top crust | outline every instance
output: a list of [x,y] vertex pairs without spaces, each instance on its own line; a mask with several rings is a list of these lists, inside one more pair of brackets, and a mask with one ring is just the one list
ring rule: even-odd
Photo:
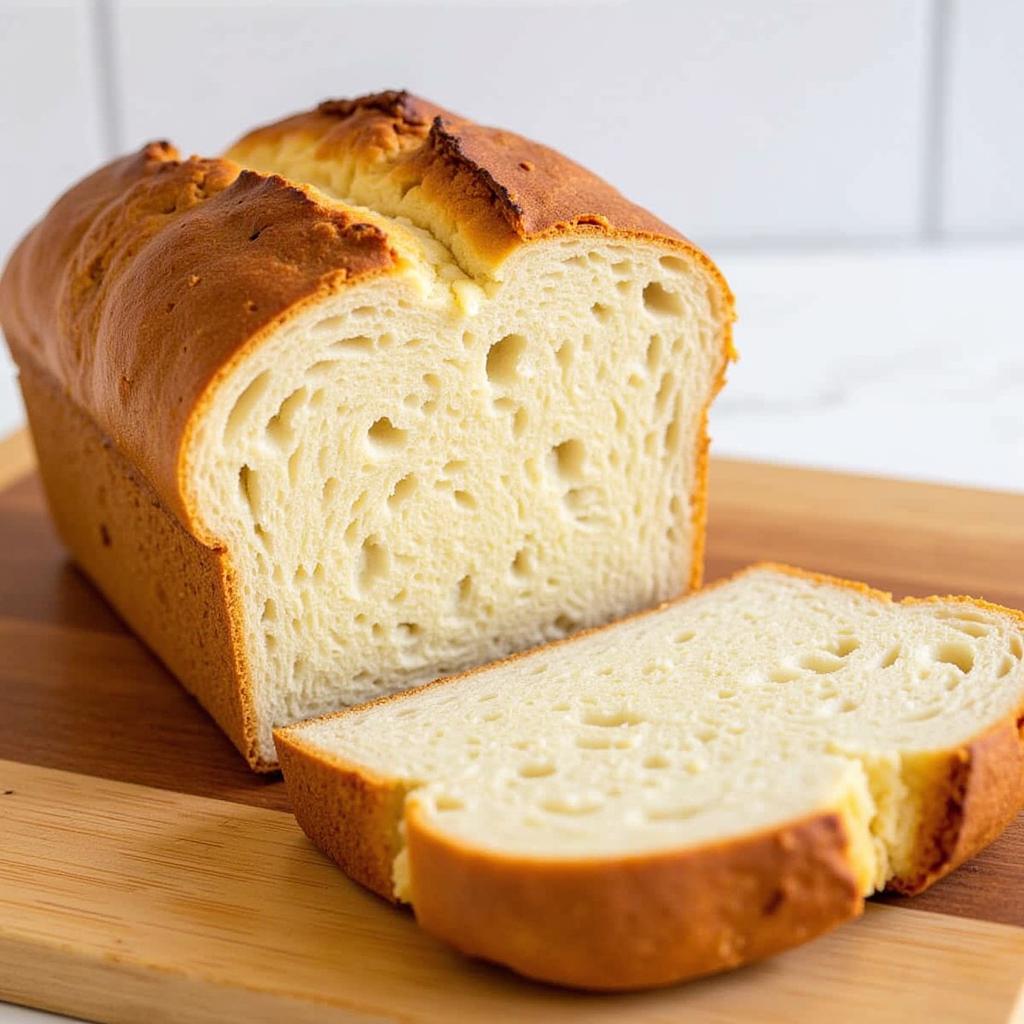
[[[232,147],[232,153],[243,153],[265,143],[302,136],[316,141],[316,158],[325,160],[351,154],[365,165],[384,162],[409,165],[395,170],[407,181],[437,164],[446,165],[453,173],[450,203],[457,214],[466,198],[476,200],[483,209],[477,212],[481,220],[503,220],[517,238],[527,239],[588,226],[608,232],[678,241],[693,249],[693,243],[646,210],[630,202],[606,182],[554,150],[508,131],[481,125],[403,91],[385,91],[351,100],[325,100],[316,109],[252,131]],[[502,236],[500,222],[487,225]]]
[[[688,239],[646,210],[630,202],[606,182],[554,150],[513,133],[479,124],[404,91],[387,91],[349,100],[326,100],[315,109],[254,130],[243,137],[228,152],[242,163],[258,162],[259,153],[302,150],[309,166],[329,167],[334,180],[373,179],[375,188],[398,203],[415,187],[420,190],[426,214],[440,234],[457,235],[461,244],[451,246],[473,272],[487,274],[523,242],[553,235],[592,231],[605,236],[656,240],[694,257],[716,282],[724,321],[731,322],[733,299],[726,282],[709,258]],[[733,355],[727,329],[726,352]]]
[[[375,275],[395,272],[400,262],[382,227],[361,222],[356,212],[301,184],[241,169],[232,159],[182,159],[170,144],[158,141],[101,169],[70,190],[18,247],[0,282],[0,319],[17,362],[31,362],[51,375],[147,479],[164,505],[202,542],[216,546],[217,538],[206,536],[185,487],[190,434],[216,383],[248,349],[305,305]],[[259,146],[315,146],[317,161],[375,169],[400,196],[419,186],[428,215],[462,240],[476,271],[486,273],[525,242],[545,235],[582,232],[657,240],[698,260],[716,284],[725,353],[731,357],[732,296],[716,267],[693,244],[596,177],[552,150],[504,131],[479,126],[405,92],[390,91],[348,100],[327,100],[312,111],[251,132],[231,150],[240,161]]]

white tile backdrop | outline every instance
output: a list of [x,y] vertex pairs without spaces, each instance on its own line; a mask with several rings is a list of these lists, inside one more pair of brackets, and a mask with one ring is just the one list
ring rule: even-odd
[[[0,251],[5,251],[63,187],[102,159],[152,138],[168,137],[186,151],[217,152],[245,128],[328,97],[403,85],[468,114],[546,140],[599,172],[708,247],[732,278],[741,303],[740,346],[747,352],[714,416],[719,451],[1024,489],[1024,372],[1014,298],[1024,283],[1024,60],[1024,5],[1016,0],[499,0],[394,0],[162,2],[147,0],[0,0],[0,195]],[[0,435],[23,419],[6,352],[0,365]]]

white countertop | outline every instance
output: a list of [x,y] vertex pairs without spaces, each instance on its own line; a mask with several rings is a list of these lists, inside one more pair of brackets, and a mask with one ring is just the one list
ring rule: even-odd
[[1017,304],[1024,287],[1024,246],[1013,246],[877,252],[824,252],[781,255],[720,253],[720,262],[736,293],[740,316],[735,335],[741,356],[712,412],[713,451],[721,454],[1024,492],[1024,330]]
[[[712,415],[713,452],[736,456],[1024,492],[1024,337],[1017,305],[1024,288],[1024,246],[887,251],[715,252],[737,295],[740,317],[735,337],[741,353]],[[24,419],[8,362],[0,379],[0,434],[13,429]],[[0,1003],[0,1024],[40,1024],[67,1019]]]

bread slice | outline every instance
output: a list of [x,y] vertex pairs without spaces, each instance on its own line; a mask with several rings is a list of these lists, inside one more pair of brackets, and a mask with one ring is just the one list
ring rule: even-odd
[[401,92],[335,102],[246,136],[225,159],[182,159],[163,142],[109,165],[70,191],[19,247],[0,285],[0,313],[21,377],[51,509],[76,559],[129,622],[208,708],[255,768],[275,768],[272,727],[396,690],[618,617],[685,591],[701,579],[707,412],[730,355],[731,295],[709,259],[676,232],[561,155],[510,133],[482,127]]
[[866,895],[887,888],[910,894],[921,890],[992,840],[1024,804],[1024,764],[1020,732],[1024,703],[1024,615],[964,597],[901,602],[859,584],[765,564],[662,608],[403,695],[277,731],[277,745],[296,816],[306,833],[351,876],[389,899],[410,902],[422,926],[460,949],[546,981],[601,990],[659,985],[745,963],[813,937],[860,912]]

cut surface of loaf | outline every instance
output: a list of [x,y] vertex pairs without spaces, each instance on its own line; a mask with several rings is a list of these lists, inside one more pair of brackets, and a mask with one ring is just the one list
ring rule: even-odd
[[1024,804],[1021,716],[1024,712],[1024,615],[959,597],[897,603],[865,586],[764,565],[663,608],[389,700],[280,730],[276,739],[295,811],[306,832],[352,876],[389,898],[410,902],[423,926],[468,953],[500,962],[532,977],[587,988],[625,988],[660,984],[737,965],[808,939],[860,911],[864,895],[887,888],[918,892],[995,837]]
[[[254,767],[275,767],[272,728],[508,654],[659,602],[699,583],[702,560],[707,410],[730,356],[731,296],[713,264],[690,243],[568,159],[516,135],[480,126],[404,93],[338,101],[245,136],[224,160],[183,160],[161,143],[100,170],[65,196],[19,248],[0,287],[3,327],[18,362],[51,506],[67,545],[117,608],[217,718]],[[227,622],[215,641],[181,624]],[[183,581],[178,549],[201,568]],[[75,420],[74,436],[48,428],[55,418]]]

